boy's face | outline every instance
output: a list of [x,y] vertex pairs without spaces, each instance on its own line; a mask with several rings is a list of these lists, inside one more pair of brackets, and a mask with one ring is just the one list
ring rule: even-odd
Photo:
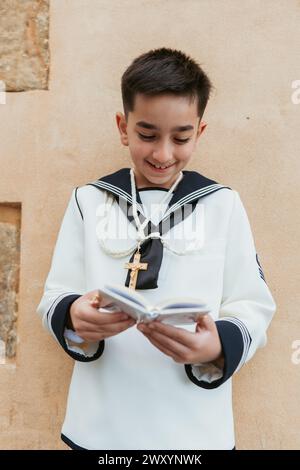
[[[180,172],[188,163],[195,149],[201,134],[207,125],[202,120],[199,124],[199,118],[197,114],[197,99],[190,103],[189,98],[167,94],[151,97],[138,93],[135,98],[134,111],[129,113],[127,123],[124,114],[116,113],[116,119],[121,138],[122,144],[129,147],[132,160],[134,165],[137,187],[140,188],[148,186],[170,188]],[[187,129],[175,129],[183,126]]]

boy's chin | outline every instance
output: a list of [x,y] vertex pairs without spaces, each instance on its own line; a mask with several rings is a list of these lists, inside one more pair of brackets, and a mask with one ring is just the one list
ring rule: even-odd
[[172,173],[168,175],[144,175],[145,181],[147,181],[149,185],[153,185],[166,186],[170,187],[178,176],[178,174],[174,174]]

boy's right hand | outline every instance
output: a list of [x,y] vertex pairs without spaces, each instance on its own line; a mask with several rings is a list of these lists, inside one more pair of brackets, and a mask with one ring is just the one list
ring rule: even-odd
[[135,324],[135,320],[130,317],[124,312],[108,313],[102,313],[97,310],[104,304],[103,298],[99,294],[98,290],[93,290],[83,295],[73,302],[71,305],[69,313],[73,328],[77,335],[87,342],[91,342],[100,341],[111,336],[113,336],[131,327]]

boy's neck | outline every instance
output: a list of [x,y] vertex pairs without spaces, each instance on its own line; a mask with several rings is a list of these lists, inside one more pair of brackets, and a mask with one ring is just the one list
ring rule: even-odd
[[160,189],[164,189],[169,190],[175,182],[179,177],[180,173],[179,173],[175,176],[168,182],[160,184],[153,183],[150,181],[141,181],[135,176],[136,189],[138,190],[148,188],[156,189],[154,188]]
[[155,190],[162,190],[167,191],[171,188],[167,188],[162,186],[154,186],[150,184],[147,186],[141,186],[137,187],[138,192],[139,190],[143,190],[150,189]]

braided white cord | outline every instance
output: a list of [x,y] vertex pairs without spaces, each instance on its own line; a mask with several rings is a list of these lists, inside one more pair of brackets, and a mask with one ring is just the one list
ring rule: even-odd
[[[108,247],[105,242],[107,238],[107,228],[109,220],[109,217],[114,200],[113,196],[106,191],[105,192],[106,198],[104,203],[105,207],[103,230],[101,230],[102,226],[101,224],[98,225],[96,230],[99,243],[102,248],[106,253],[115,258],[119,258],[127,256],[131,254],[140,246],[141,242],[151,238],[160,238],[163,245],[170,251],[178,255],[183,255],[189,252],[194,252],[199,251],[199,243],[195,246],[191,248],[186,248],[182,250],[178,250],[170,246],[166,239],[164,239],[160,232],[153,232],[146,236],[144,230],[150,219],[149,217],[146,217],[142,224],[141,223],[137,213],[136,190],[134,174],[133,168],[130,171],[131,183],[132,199],[133,215],[137,228],[136,240],[132,246],[125,250],[113,250]],[[178,178],[164,197],[160,203],[160,204],[152,214],[152,218],[157,211],[161,209],[161,205],[166,201],[170,193],[172,193],[183,177],[183,173],[181,171]]]
[[[142,239],[150,238],[148,234],[147,238],[144,233],[144,229],[148,223],[150,219],[148,216],[141,225],[137,212],[136,188],[135,182],[135,178],[133,169],[131,168],[130,172],[131,182],[132,199],[133,215],[139,234]],[[168,198],[170,194],[174,191],[183,177],[183,173],[181,171],[180,174],[176,181],[173,184],[166,194],[165,194],[156,210],[151,213],[152,219],[156,213],[160,210],[162,206]],[[161,237],[160,233],[159,235],[160,239]],[[155,234],[157,233],[159,232],[155,232]]]
[[129,249],[125,250],[116,251],[111,249],[106,245],[105,241],[107,237],[107,228],[109,220],[109,215],[111,212],[111,208],[113,204],[114,200],[113,196],[106,191],[105,192],[105,202],[104,200],[105,212],[103,218],[104,219],[103,226],[102,230],[102,224],[98,224],[96,231],[98,240],[100,245],[105,252],[109,255],[115,258],[119,258],[127,256],[135,251],[137,246],[136,241]]
[[168,249],[171,252],[177,255],[184,255],[188,253],[195,252],[199,252],[199,251],[202,247],[202,242],[198,241],[194,246],[184,248],[183,250],[179,250],[174,248],[168,243],[166,239],[162,238],[161,239],[162,244],[166,247],[164,248]]

